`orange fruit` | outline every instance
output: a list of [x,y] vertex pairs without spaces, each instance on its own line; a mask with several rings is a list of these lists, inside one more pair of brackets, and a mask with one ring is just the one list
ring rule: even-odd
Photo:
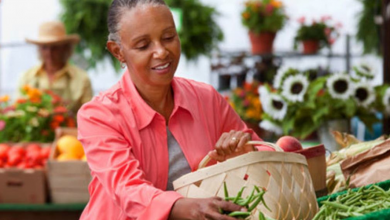
[[57,158],[57,161],[64,161],[75,160],[79,160],[79,157],[78,156],[71,153],[64,153],[60,154]]
[[83,147],[81,143],[75,136],[69,135],[65,135],[61,137],[60,137],[58,141],[57,142],[57,147],[61,155],[62,154],[70,154],[78,158],[79,160],[84,154],[84,152]]
[[81,159],[81,160],[86,161],[87,161],[87,158],[85,154]]

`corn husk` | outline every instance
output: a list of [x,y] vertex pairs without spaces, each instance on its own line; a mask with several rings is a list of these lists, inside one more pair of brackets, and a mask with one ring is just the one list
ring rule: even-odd
[[334,132],[334,137],[338,139],[335,140],[342,146],[346,147],[338,151],[333,152],[326,158],[327,168],[327,187],[329,193],[334,193],[343,190],[347,187],[346,185],[346,181],[342,172],[340,165],[341,162],[347,158],[349,158],[366,151],[378,145],[385,141],[386,137],[381,137],[375,140],[371,141],[362,142],[357,139],[352,135],[338,132]]

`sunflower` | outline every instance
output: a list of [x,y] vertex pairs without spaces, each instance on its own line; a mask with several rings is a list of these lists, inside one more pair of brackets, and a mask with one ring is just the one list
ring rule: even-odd
[[280,120],[283,119],[287,112],[287,104],[280,95],[272,93],[268,95],[268,98],[266,98],[266,102],[262,103],[263,108],[265,113],[266,113],[276,120]]
[[366,82],[359,82],[354,85],[354,97],[358,105],[362,106],[367,108],[367,107],[375,101],[376,95],[375,97],[375,92],[372,86],[371,86]]
[[258,90],[260,102],[262,103],[266,103],[268,102],[268,98],[270,94],[270,93],[266,87],[264,86],[259,86]]
[[369,79],[373,79],[374,77],[374,72],[375,72],[372,67],[367,64],[362,64],[353,68],[356,74],[360,77]]
[[390,115],[390,88],[387,88],[382,99],[382,103],[384,107],[385,105],[385,111],[387,115]]
[[277,135],[282,135],[283,133],[283,131],[281,127],[271,121],[267,120],[263,120],[259,123],[259,127],[263,128],[264,129],[272,132],[276,134]]
[[353,95],[354,89],[353,91],[353,86],[350,78],[349,75],[341,73],[336,73],[338,74],[331,75],[327,80],[326,85],[330,94],[333,98],[345,100],[349,98]]
[[273,82],[273,86],[275,89],[279,89],[280,88],[282,84],[286,74],[289,69],[289,67],[285,66],[283,66],[279,68],[274,78]]
[[292,102],[302,102],[303,100],[309,84],[308,78],[304,75],[303,74],[299,74],[297,75],[293,75],[289,76],[284,80],[282,89],[283,89],[281,94],[284,97],[288,100]]

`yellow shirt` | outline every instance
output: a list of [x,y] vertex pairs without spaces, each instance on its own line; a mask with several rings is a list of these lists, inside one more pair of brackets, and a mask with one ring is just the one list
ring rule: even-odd
[[[63,68],[55,73],[54,81],[50,85],[49,78],[46,72],[43,67],[43,64],[33,67],[23,74],[19,81],[19,88],[25,85],[44,90],[50,90],[62,97],[65,101],[69,103],[69,108],[75,113],[77,113],[78,109],[85,103],[91,100],[93,94],[92,89],[91,83],[89,77],[85,71],[75,66],[70,64],[66,64]],[[19,97],[21,94],[19,91]]]

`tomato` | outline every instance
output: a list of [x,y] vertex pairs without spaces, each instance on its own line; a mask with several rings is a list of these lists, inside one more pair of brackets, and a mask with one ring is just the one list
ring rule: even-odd
[[8,156],[8,152],[11,147],[9,145],[5,144],[0,144],[0,161],[6,161]]
[[26,151],[23,147],[15,145],[13,147],[12,146],[8,152],[8,157],[11,154],[18,154],[23,157],[24,155],[25,157]]
[[34,150],[39,151],[41,150],[41,146],[39,144],[35,143],[32,143],[26,146],[26,150],[27,152],[30,151]]
[[42,163],[42,158],[40,152],[41,151],[33,150],[28,152],[27,151],[26,157],[26,161],[29,166],[34,167],[37,165],[41,165]]
[[16,166],[17,165],[23,161],[23,156],[19,155],[21,154],[15,153],[10,153],[8,154],[8,158],[7,165],[8,165],[12,167],[12,166]]
[[45,147],[47,148],[42,148],[40,152],[42,158],[47,158],[45,159],[49,158],[51,150],[51,148],[49,147]]

